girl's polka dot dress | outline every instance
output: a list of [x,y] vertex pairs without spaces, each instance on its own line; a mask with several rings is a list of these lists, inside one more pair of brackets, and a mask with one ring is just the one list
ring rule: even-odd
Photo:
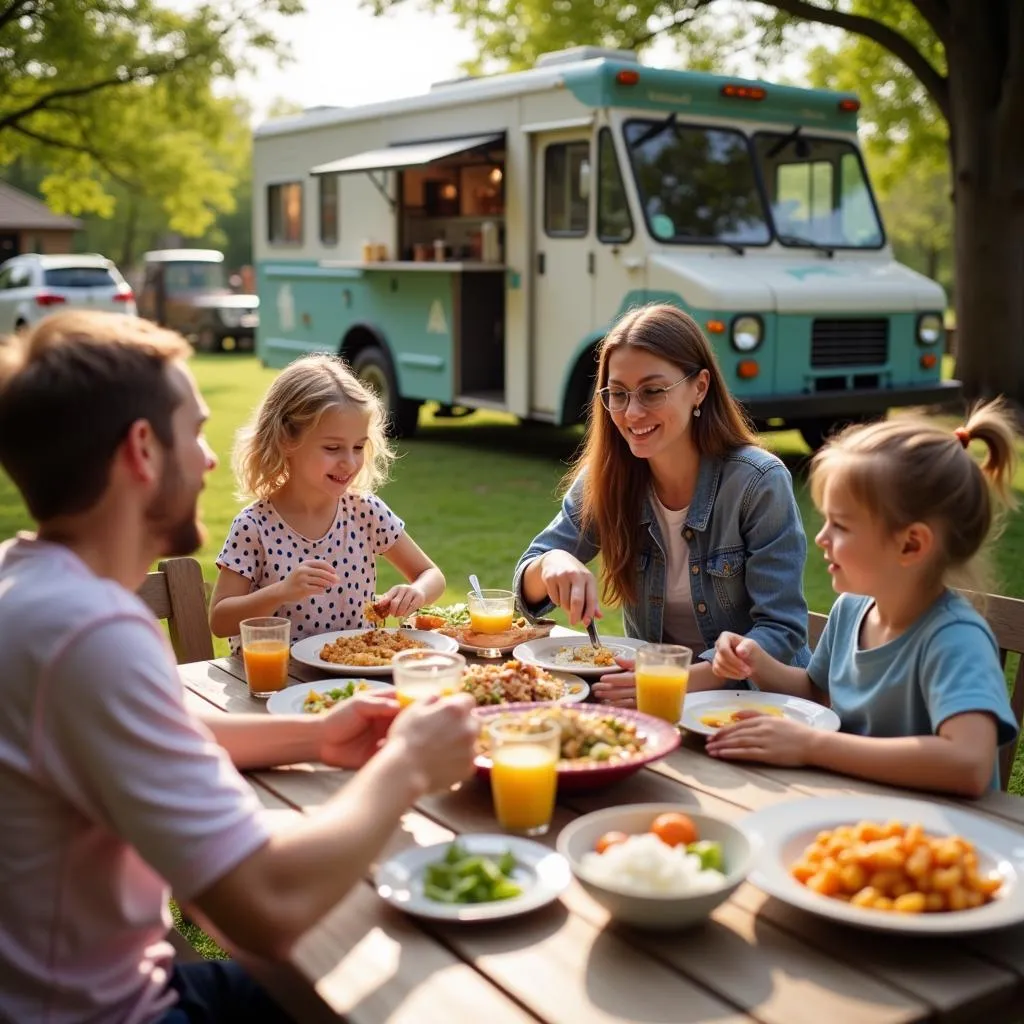
[[[313,635],[338,630],[369,628],[362,611],[366,602],[374,600],[376,585],[375,557],[389,549],[404,532],[404,523],[378,496],[347,493],[340,498],[335,522],[321,538],[313,540],[300,535],[283,520],[269,500],[261,500],[243,509],[235,518],[216,563],[219,568],[229,569],[250,580],[254,591],[284,580],[297,565],[306,560],[321,560],[333,566],[341,582],[324,593],[282,606],[271,614],[292,620],[291,642]],[[240,646],[238,636],[231,638],[231,651],[238,653]]]

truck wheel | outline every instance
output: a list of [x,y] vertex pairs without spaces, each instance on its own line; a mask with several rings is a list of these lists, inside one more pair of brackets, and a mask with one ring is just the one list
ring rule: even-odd
[[408,437],[414,434],[417,427],[420,402],[402,398],[399,394],[391,361],[386,352],[376,345],[363,348],[356,356],[352,364],[353,370],[362,382],[378,394],[385,408],[388,419],[388,434],[392,437]]
[[825,443],[827,439],[851,424],[865,421],[867,417],[852,417],[832,419],[826,418],[818,418],[801,421],[798,425],[802,437],[813,453],[819,450]]

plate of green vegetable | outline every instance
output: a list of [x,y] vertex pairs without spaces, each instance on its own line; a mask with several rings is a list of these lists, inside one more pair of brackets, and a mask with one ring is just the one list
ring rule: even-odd
[[379,895],[394,906],[414,916],[449,921],[487,921],[511,917],[537,909],[555,901],[571,882],[571,871],[565,858],[539,843],[519,837],[499,834],[466,834],[453,841],[424,847],[411,847],[386,860],[376,869],[375,882]]

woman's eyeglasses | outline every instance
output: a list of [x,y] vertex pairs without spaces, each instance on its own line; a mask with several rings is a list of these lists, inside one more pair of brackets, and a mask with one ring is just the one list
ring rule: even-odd
[[666,386],[652,385],[645,385],[639,388],[631,390],[620,387],[604,387],[597,391],[604,406],[610,412],[624,412],[628,407],[631,397],[635,396],[640,405],[647,409],[655,409],[665,405],[669,391],[694,376],[697,371],[695,371]]

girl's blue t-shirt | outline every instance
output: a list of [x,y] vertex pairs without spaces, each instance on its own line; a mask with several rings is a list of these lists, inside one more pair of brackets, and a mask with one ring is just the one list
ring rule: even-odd
[[[942,723],[956,715],[969,712],[991,713],[997,722],[997,743],[1001,746],[1014,740],[1019,728],[1010,705],[996,641],[985,619],[960,594],[947,590],[903,635],[879,647],[863,651],[858,645],[862,621],[874,602],[870,597],[842,593],[829,614],[827,625],[807,669],[813,685],[826,692],[845,732],[874,737],[896,737],[937,734]],[[994,766],[993,787],[999,788],[998,765]]]

